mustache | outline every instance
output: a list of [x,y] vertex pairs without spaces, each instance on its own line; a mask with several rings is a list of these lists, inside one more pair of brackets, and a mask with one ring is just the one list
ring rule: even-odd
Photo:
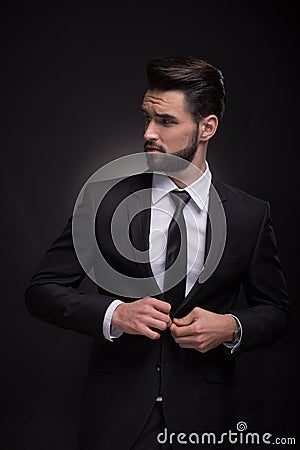
[[144,151],[147,151],[148,147],[150,147],[159,151],[163,153],[166,153],[166,151],[163,146],[156,144],[155,141],[154,141],[149,140],[144,143]]

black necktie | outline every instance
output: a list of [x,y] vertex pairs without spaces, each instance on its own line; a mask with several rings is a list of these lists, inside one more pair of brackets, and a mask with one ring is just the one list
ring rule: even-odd
[[170,195],[175,205],[175,211],[168,230],[167,246],[165,267],[164,290],[164,299],[172,305],[171,311],[174,313],[175,311],[185,298],[186,280],[187,264],[187,236],[185,220],[183,214],[183,209],[190,199],[190,195],[185,191],[172,190]]

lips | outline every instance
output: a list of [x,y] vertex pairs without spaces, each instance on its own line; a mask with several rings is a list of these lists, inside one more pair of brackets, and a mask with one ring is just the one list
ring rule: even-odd
[[156,153],[156,152],[163,153],[160,149],[154,147],[148,146],[146,146],[146,150],[147,152]]

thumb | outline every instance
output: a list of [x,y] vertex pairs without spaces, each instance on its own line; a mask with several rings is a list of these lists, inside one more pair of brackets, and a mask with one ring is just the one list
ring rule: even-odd
[[191,324],[194,320],[194,315],[192,310],[189,314],[181,318],[173,318],[173,322],[178,326],[187,326]]

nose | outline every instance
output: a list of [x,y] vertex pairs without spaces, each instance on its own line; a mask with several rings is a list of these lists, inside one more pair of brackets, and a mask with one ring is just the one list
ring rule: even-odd
[[146,125],[144,133],[144,138],[146,141],[149,140],[158,140],[159,137],[155,124],[153,120],[150,120]]

